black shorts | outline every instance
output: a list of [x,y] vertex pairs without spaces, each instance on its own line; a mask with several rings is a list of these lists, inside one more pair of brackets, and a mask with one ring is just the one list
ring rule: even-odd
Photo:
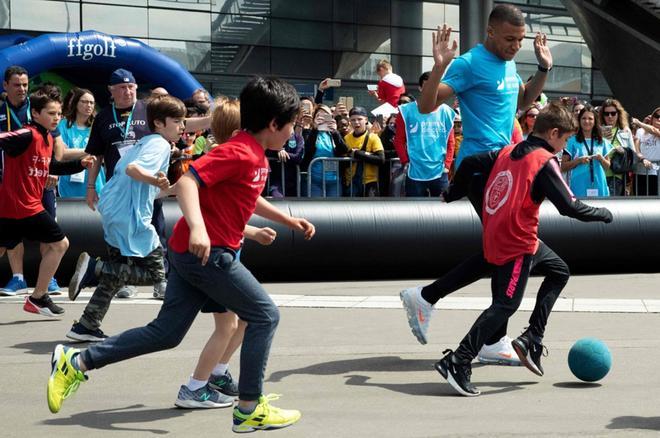
[[24,239],[45,243],[52,243],[64,240],[65,236],[58,224],[48,212],[45,210],[35,215],[20,219],[0,218],[0,247],[12,249]]

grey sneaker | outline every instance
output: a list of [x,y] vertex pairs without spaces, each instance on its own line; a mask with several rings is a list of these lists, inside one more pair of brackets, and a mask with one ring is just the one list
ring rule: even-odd
[[407,315],[408,322],[413,334],[421,344],[427,344],[427,338],[426,334],[428,330],[430,318],[432,317],[433,306],[425,300],[421,295],[422,286],[404,289],[400,294],[400,298]]
[[161,281],[163,282],[156,283],[154,284],[153,291],[153,298],[160,300],[164,300],[166,288],[167,288],[167,281]]
[[228,370],[224,375],[211,375],[209,381],[209,386],[217,390],[226,395],[234,397],[238,396],[239,394],[237,382],[235,381]]
[[234,397],[225,395],[211,388],[208,383],[205,386],[195,391],[191,391],[186,385],[182,385],[180,388],[177,399],[174,404],[178,407],[190,409],[205,408],[221,408],[233,406],[234,401]]
[[119,289],[115,295],[115,297],[124,299],[133,298],[137,296],[137,288],[134,286],[130,285],[126,285]]

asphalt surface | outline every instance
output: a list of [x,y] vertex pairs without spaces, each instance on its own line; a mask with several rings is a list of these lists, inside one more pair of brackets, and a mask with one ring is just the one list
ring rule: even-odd
[[[321,305],[281,306],[281,322],[274,341],[266,375],[265,392],[283,394],[274,406],[301,409],[302,421],[284,430],[255,433],[276,437],[370,437],[501,436],[658,436],[660,429],[659,401],[660,317],[651,306],[643,312],[620,310],[579,311],[570,307],[552,314],[544,342],[550,351],[544,359],[545,377],[538,377],[522,367],[474,366],[472,379],[483,395],[473,398],[459,397],[432,367],[445,348],[455,348],[476,317],[479,310],[443,309],[434,312],[427,346],[419,345],[410,332],[401,308],[377,308]],[[49,413],[45,396],[51,350],[64,339],[72,321],[80,315],[87,292],[80,303],[65,303],[66,316],[59,320],[50,320],[23,312],[17,298],[0,298],[0,384],[3,396],[0,400],[0,437],[73,436],[231,436],[231,409],[196,411],[176,409],[173,405],[180,384],[185,383],[213,326],[210,316],[201,314],[180,347],[95,370],[57,415]],[[563,298],[615,301],[659,299],[660,275],[572,277]],[[269,284],[265,287],[282,303],[285,295],[348,297],[358,295],[395,297],[401,288],[417,282]],[[567,366],[567,352],[578,337],[595,336],[605,341],[613,354],[613,369],[602,381],[590,384],[578,382]],[[119,301],[109,309],[103,328],[110,335],[148,322],[157,314],[159,302],[149,299],[150,289],[142,287],[139,301]],[[488,281],[482,281],[456,294],[457,298],[488,298]],[[509,335],[516,336],[526,324],[530,312],[521,310],[510,322]],[[239,374],[238,353],[230,365],[235,375]],[[538,279],[530,281],[528,297],[533,298]]]

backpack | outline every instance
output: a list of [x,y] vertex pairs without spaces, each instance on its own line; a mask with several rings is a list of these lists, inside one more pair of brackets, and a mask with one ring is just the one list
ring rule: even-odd
[[623,148],[623,153],[616,152],[612,154],[610,167],[612,172],[615,174],[624,174],[633,170],[634,166],[634,155],[633,151],[629,148]]

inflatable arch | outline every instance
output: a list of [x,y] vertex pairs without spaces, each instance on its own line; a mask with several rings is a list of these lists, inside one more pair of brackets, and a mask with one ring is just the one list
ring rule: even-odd
[[50,69],[73,68],[92,68],[96,71],[107,70],[107,78],[114,69],[125,68],[131,70],[138,81],[156,83],[163,86],[173,95],[182,99],[189,98],[195,90],[203,87],[190,73],[177,62],[145,44],[133,39],[114,36],[91,30],[77,33],[45,34],[0,50],[0,73],[12,65],[20,65],[27,69],[31,77]]

